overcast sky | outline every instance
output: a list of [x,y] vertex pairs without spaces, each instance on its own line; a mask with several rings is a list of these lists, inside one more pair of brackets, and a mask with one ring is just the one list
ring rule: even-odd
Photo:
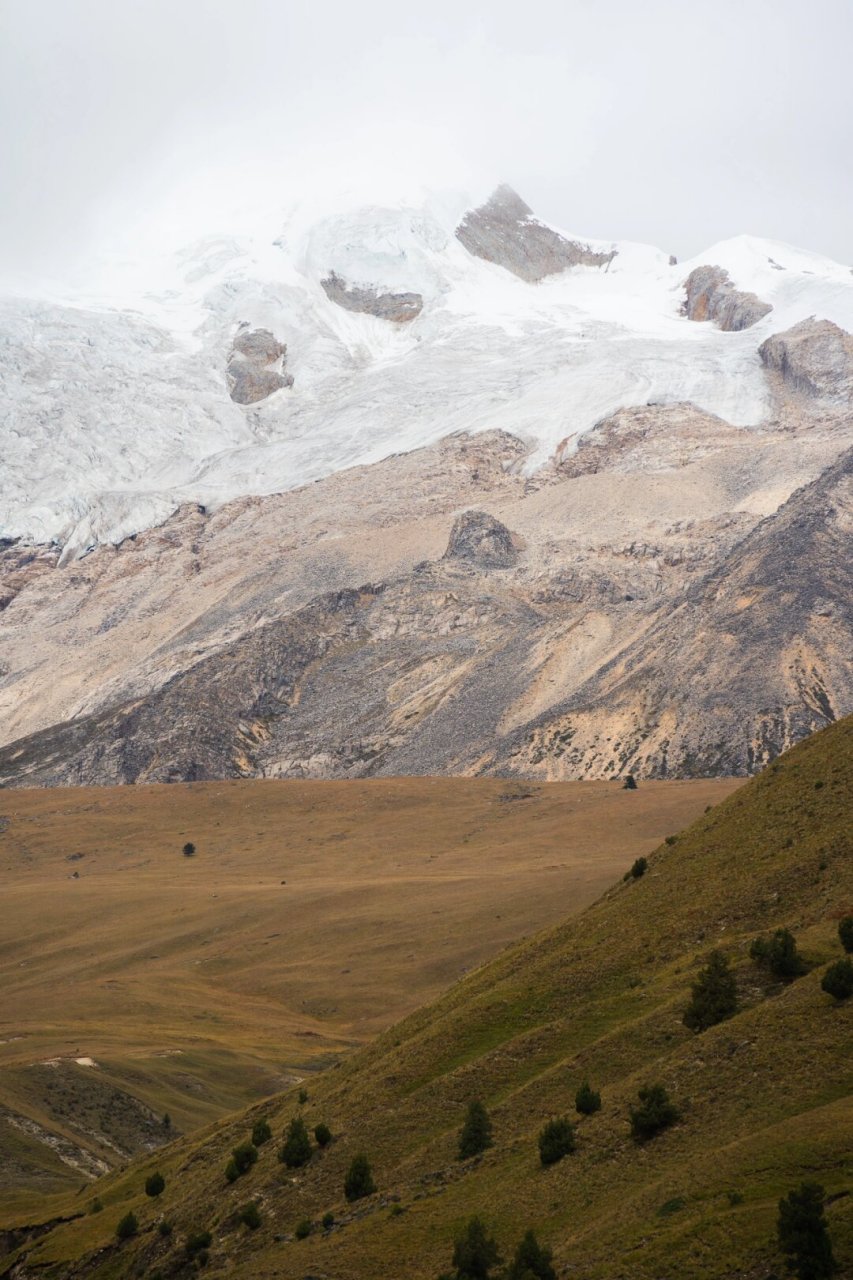
[[0,279],[63,275],[88,255],[124,242],[143,246],[222,231],[244,210],[284,203],[328,186],[355,185],[380,199],[418,183],[481,193],[498,180],[510,181],[544,219],[588,237],[644,239],[684,258],[724,237],[744,232],[783,239],[853,263],[853,0],[421,0],[26,0],[0,0]]

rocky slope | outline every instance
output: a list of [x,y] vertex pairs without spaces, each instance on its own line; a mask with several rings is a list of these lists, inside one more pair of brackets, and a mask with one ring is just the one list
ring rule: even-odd
[[[352,548],[354,530],[307,546],[274,572],[291,587],[283,598],[256,565],[242,582],[195,544],[199,568],[187,578],[185,533],[175,528],[176,547],[139,566],[135,608],[110,618],[120,637],[95,642],[115,663],[112,681],[93,681],[87,654],[71,648],[61,663],[95,710],[11,743],[0,754],[0,775],[6,783],[139,782],[241,776],[360,776],[379,773],[503,772],[552,777],[748,773],[808,732],[852,709],[850,578],[853,520],[850,450],[837,456],[848,432],[833,418],[799,436],[794,429],[742,434],[691,456],[691,442],[707,420],[684,408],[618,415],[584,451],[597,454],[593,471],[556,466],[532,482],[512,472],[519,448],[502,436],[457,441],[385,465],[402,479],[457,467],[477,505],[460,516],[414,520],[403,489],[395,495],[402,505],[377,534],[374,511],[360,514],[384,549],[383,578],[352,587],[380,562],[375,548]],[[179,592],[198,607],[213,582],[222,601],[186,619],[169,612],[174,631],[157,646],[143,640],[151,606],[145,582],[182,574]],[[138,550],[86,560],[94,567],[83,597],[90,628],[122,591]],[[16,704],[39,706],[45,658],[21,681]],[[74,608],[61,590],[48,603],[41,574],[32,589],[42,597],[32,617]],[[139,638],[138,667],[117,667],[121,632]],[[279,501],[285,507],[301,498],[321,510],[321,485]],[[795,477],[809,481],[777,510],[780,482],[793,487]],[[233,547],[234,532],[219,514],[220,535],[209,540]],[[332,502],[346,494],[345,476],[334,478]],[[75,611],[65,635],[81,633],[82,618]],[[376,476],[351,476],[352,492]],[[13,603],[25,617],[26,590]]]
[[[838,321],[853,316],[853,279],[845,269],[785,247],[745,239],[714,249],[715,266],[670,265],[658,252],[627,244],[599,253],[537,221],[514,193],[502,188],[451,231],[435,214],[375,210],[328,219],[275,246],[264,282],[231,246],[207,247],[184,273],[182,297],[195,323],[191,369],[185,334],[163,334],[149,315],[108,316],[11,302],[1,373],[9,389],[7,536],[0,545],[0,778],[7,783],[123,782],[252,775],[349,776],[375,773],[514,772],[556,777],[745,772],[851,706],[849,449],[853,442],[851,337]],[[125,445],[122,414],[133,398],[133,433]],[[95,488],[79,488],[81,450]],[[64,542],[33,535],[63,525]]]

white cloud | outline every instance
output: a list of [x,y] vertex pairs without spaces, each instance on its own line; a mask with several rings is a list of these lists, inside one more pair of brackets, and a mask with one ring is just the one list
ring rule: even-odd
[[351,185],[375,200],[420,185],[484,190],[500,178],[511,181],[542,216],[586,235],[650,240],[684,256],[721,237],[748,231],[798,242],[845,260],[853,258],[852,88],[847,68],[853,43],[853,8],[847,0],[692,0],[627,0],[434,3],[415,7],[373,0],[350,6],[341,0],[178,0],[38,0],[0,7],[0,272],[61,275],[78,259],[115,241],[161,241],[204,234],[298,196]]

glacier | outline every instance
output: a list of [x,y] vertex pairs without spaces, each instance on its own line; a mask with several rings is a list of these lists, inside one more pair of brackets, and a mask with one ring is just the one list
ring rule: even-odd
[[[764,422],[772,410],[768,381],[757,354],[763,339],[811,315],[853,330],[853,277],[848,267],[778,242],[745,236],[717,243],[690,261],[675,263],[657,248],[625,242],[583,242],[615,256],[606,268],[577,266],[532,284],[468,252],[453,234],[464,204],[437,196],[421,203],[340,208],[322,217],[296,208],[283,217],[278,233],[211,237],[173,253],[113,270],[107,285],[0,298],[0,459],[0,536],[63,547],[63,562],[162,522],[183,503],[213,509],[235,497],[283,492],[335,472],[427,445],[450,433],[503,429],[529,444],[528,469],[543,466],[561,442],[575,441],[618,407],[688,401],[744,430]],[[229,396],[225,362],[239,324],[268,329],[287,346],[287,368],[295,383],[251,406],[236,405]],[[730,333],[681,315],[685,277],[702,263],[725,268],[735,285],[770,303],[773,311],[749,329]],[[320,283],[331,271],[360,286],[417,292],[423,299],[422,313],[406,325],[343,309],[327,297]]]

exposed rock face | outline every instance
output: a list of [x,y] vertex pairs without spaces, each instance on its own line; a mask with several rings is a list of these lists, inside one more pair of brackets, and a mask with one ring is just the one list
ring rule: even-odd
[[744,443],[744,432],[690,403],[622,408],[598,424],[577,441],[569,437],[558,446],[554,460],[561,473],[570,476],[597,474],[601,472],[665,472],[694,463],[704,456],[719,452],[723,448],[737,448]]
[[347,282],[333,271],[320,282],[328,298],[343,308],[353,312],[367,314],[399,324],[407,323],[415,319],[421,312],[423,305],[423,296],[415,292],[384,292],[371,285],[354,285]]
[[[507,464],[517,460],[519,444],[504,437],[459,439],[279,497],[267,522],[259,500],[206,519],[197,513],[151,534],[150,571],[144,550],[94,554],[71,569],[56,602],[58,696],[67,688],[75,659],[90,702],[74,719],[12,742],[0,751],[0,779],[9,785],[161,781],[243,776],[354,776],[409,773],[503,773],[547,777],[673,776],[751,772],[805,733],[853,709],[851,589],[853,510],[850,452],[838,462],[838,438],[813,421],[802,434],[744,431],[691,463],[655,439],[697,429],[684,407],[644,423],[644,434],[632,443],[634,467],[565,476],[557,468],[532,483]],[[50,580],[40,577],[17,595],[3,616],[23,661],[49,616]],[[46,667],[9,674],[18,706],[44,692]],[[152,634],[152,587],[146,574],[154,574],[175,634]],[[786,493],[809,456],[814,476],[823,457],[831,464],[778,510],[777,492]],[[262,528],[272,541],[268,563],[247,565],[246,549]],[[471,509],[454,522],[466,486],[505,520]],[[140,651],[121,679],[108,677],[134,644],[151,649],[143,677]],[[355,590],[339,584],[373,569],[373,584]],[[643,469],[643,456],[660,460],[669,450],[670,470]],[[96,701],[92,688],[93,661],[106,670]],[[608,447],[615,465],[625,456],[617,432]],[[523,556],[513,544],[511,527],[525,539]],[[445,515],[435,520],[431,509],[443,500]]]
[[570,698],[565,715],[548,717],[519,744],[514,761],[522,774],[534,764],[548,771],[556,753],[571,771],[614,777],[625,771],[659,777],[753,773],[801,738],[853,712],[853,450],[849,449],[822,477],[798,491],[779,511],[759,524],[709,575],[702,577],[672,609],[663,611],[643,635],[621,651]]
[[505,525],[483,511],[466,511],[457,518],[453,525],[444,559],[468,562],[483,569],[512,567],[516,563],[518,556],[512,535]]
[[685,282],[686,298],[682,311],[689,319],[697,321],[713,320],[721,329],[728,331],[739,331],[752,326],[772,310],[772,306],[764,302],[754,294],[737,290],[725,270],[717,266],[700,266],[692,271]]
[[760,359],[768,369],[778,372],[792,389],[837,405],[850,405],[853,400],[853,337],[831,321],[811,318],[799,323],[783,333],[772,335],[759,348]]
[[227,367],[230,397],[235,403],[246,405],[259,402],[281,388],[287,388],[293,385],[293,377],[284,372],[286,357],[286,345],[279,342],[268,329],[251,329],[246,325],[239,328],[235,336]]
[[19,543],[15,540],[0,539],[0,611],[6,609],[20,592],[29,585],[33,585],[40,576],[48,574],[55,569],[59,559],[59,551],[49,547],[34,547]]
[[615,251],[607,253],[594,251],[587,245],[567,239],[551,228],[537,221],[524,201],[508,185],[500,185],[484,205],[467,213],[456,230],[457,239],[474,255],[501,266],[528,282],[535,282],[577,265],[606,267],[616,255]]
[[149,693],[263,621],[289,616],[318,597],[368,580],[388,581],[410,572],[418,562],[442,556],[455,514],[466,506],[504,503],[522,494],[527,483],[519,472],[527,449],[517,438],[498,431],[452,435],[429,448],[393,456],[367,467],[350,468],[311,485],[266,498],[241,498],[207,514],[188,503],[163,524],[56,569],[58,550],[16,543],[0,551],[0,592],[10,603],[0,614],[0,743],[61,721]]

